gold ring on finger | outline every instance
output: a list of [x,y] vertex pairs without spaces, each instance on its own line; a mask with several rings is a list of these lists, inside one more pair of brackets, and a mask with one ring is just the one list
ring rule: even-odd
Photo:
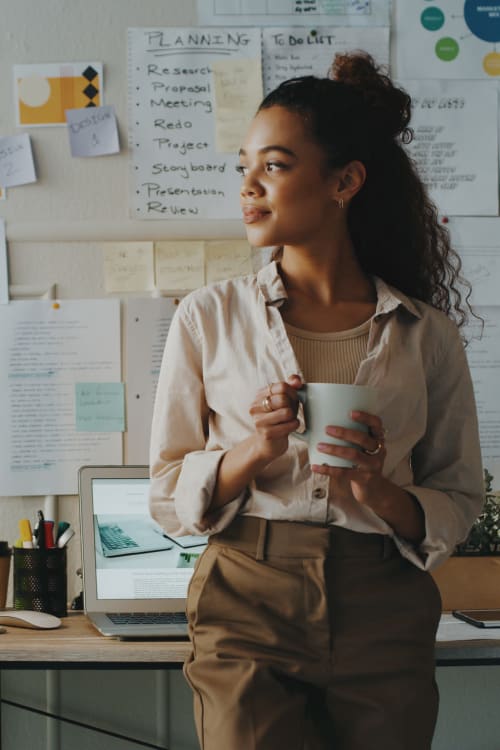
[[268,395],[262,401],[262,407],[263,407],[265,411],[269,412],[273,411],[273,409],[271,399]]
[[371,456],[376,455],[380,452],[383,446],[383,442],[379,441],[377,446],[374,450],[366,449],[363,450],[364,453]]

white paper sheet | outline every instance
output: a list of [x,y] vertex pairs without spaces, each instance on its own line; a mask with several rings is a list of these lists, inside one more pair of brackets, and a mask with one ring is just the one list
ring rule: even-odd
[[260,29],[242,28],[181,29],[173,27],[156,29],[129,29],[129,123],[131,163],[131,217],[138,219],[206,219],[239,218],[241,214],[239,204],[240,179],[236,172],[237,154],[217,153],[215,143],[215,119],[211,62],[220,59],[261,59]]
[[[474,309],[484,321],[484,327],[481,339],[473,338],[467,346],[466,351],[474,387],[478,414],[481,448],[484,466],[492,473],[495,479],[494,488],[499,488],[500,477],[498,470],[500,459],[500,403],[499,392],[500,370],[500,306],[485,307],[479,306]],[[478,333],[480,329],[479,323],[472,318],[470,328]]]
[[500,641],[500,629],[496,628],[479,628],[457,619],[451,614],[442,614],[436,637],[437,642],[441,642],[483,640],[493,640]]
[[471,304],[487,306],[500,305],[500,218],[453,217],[448,224],[452,244],[462,260],[462,274],[472,285]]
[[77,494],[77,470],[83,464],[120,464],[122,459],[122,436],[118,433],[104,433],[76,432],[75,383],[121,381],[120,352],[120,313],[118,300],[61,301],[58,306],[48,300],[31,301],[17,301],[0,307],[0,359],[5,365],[0,370],[0,421],[3,427],[0,433],[0,495]]
[[264,85],[266,93],[272,90],[282,82],[293,77],[307,75],[326,76],[336,53],[359,49],[363,50],[374,56],[378,63],[387,65],[389,61],[389,28],[352,28],[327,26],[317,27],[294,27],[264,28],[262,34],[263,65]]
[[[416,161],[420,174],[440,212],[444,214],[470,216],[489,216],[498,215],[498,105],[496,84],[484,81],[414,81],[402,81],[402,85],[412,97],[413,107],[411,124],[415,137],[408,147],[409,154]],[[481,134],[478,138],[478,123],[481,123]]]
[[396,0],[395,36],[397,40],[396,51],[396,73],[398,77],[415,78],[495,79],[500,73],[500,55],[495,44],[500,42],[500,21],[498,2],[473,2],[459,3],[455,0],[441,0],[437,3],[420,0]]
[[219,24],[234,25],[273,25],[303,23],[306,18],[317,24],[329,24],[336,23],[343,26],[354,25],[358,26],[385,25],[389,24],[389,0],[198,0],[198,20],[199,24],[215,25]]
[[7,248],[5,230],[5,224],[4,220],[0,218],[0,304],[8,304],[9,298],[8,266]]
[[176,309],[175,298],[131,299],[127,301],[126,309],[125,328],[126,345],[127,421],[128,430],[126,448],[126,463],[149,464],[149,454],[150,430],[155,395],[164,347],[170,324]]
[[72,157],[92,157],[118,153],[120,149],[115,112],[112,105],[82,109],[70,109],[65,112],[68,129],[69,140]]
[[12,187],[32,183],[36,181],[36,176],[30,137],[26,132],[21,134],[12,136],[0,137],[0,184],[3,187]]

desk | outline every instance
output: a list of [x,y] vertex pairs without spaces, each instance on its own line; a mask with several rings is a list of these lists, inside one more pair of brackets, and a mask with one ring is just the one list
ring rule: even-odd
[[[47,631],[7,627],[8,632],[0,636],[0,669],[180,669],[191,648],[188,641],[170,640],[156,640],[122,641],[100,635],[82,613],[71,613],[64,619],[61,628]],[[487,639],[477,639],[438,641],[436,645],[436,665],[441,666],[500,665],[500,630],[491,630]],[[442,620],[446,623],[450,615],[444,615]],[[471,632],[464,623],[467,633]]]
[[189,651],[189,642],[176,640],[123,641],[100,635],[83,614],[70,612],[62,621],[61,627],[53,630],[38,630],[6,626],[7,633],[0,635],[0,669],[180,669]]

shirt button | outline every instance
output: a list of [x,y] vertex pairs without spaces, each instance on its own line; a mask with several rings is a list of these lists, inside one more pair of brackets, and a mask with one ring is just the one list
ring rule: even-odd
[[325,498],[327,493],[325,488],[318,488],[313,491],[313,497],[316,499],[321,499]]

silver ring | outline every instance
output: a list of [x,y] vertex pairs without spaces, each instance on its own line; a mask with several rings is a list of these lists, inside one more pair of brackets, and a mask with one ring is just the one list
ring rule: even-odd
[[266,412],[270,412],[273,411],[271,400],[269,396],[266,396],[262,401],[262,406]]
[[362,451],[366,454],[371,456],[376,455],[380,452],[383,446],[383,442],[379,441],[377,447],[373,450],[365,449]]

